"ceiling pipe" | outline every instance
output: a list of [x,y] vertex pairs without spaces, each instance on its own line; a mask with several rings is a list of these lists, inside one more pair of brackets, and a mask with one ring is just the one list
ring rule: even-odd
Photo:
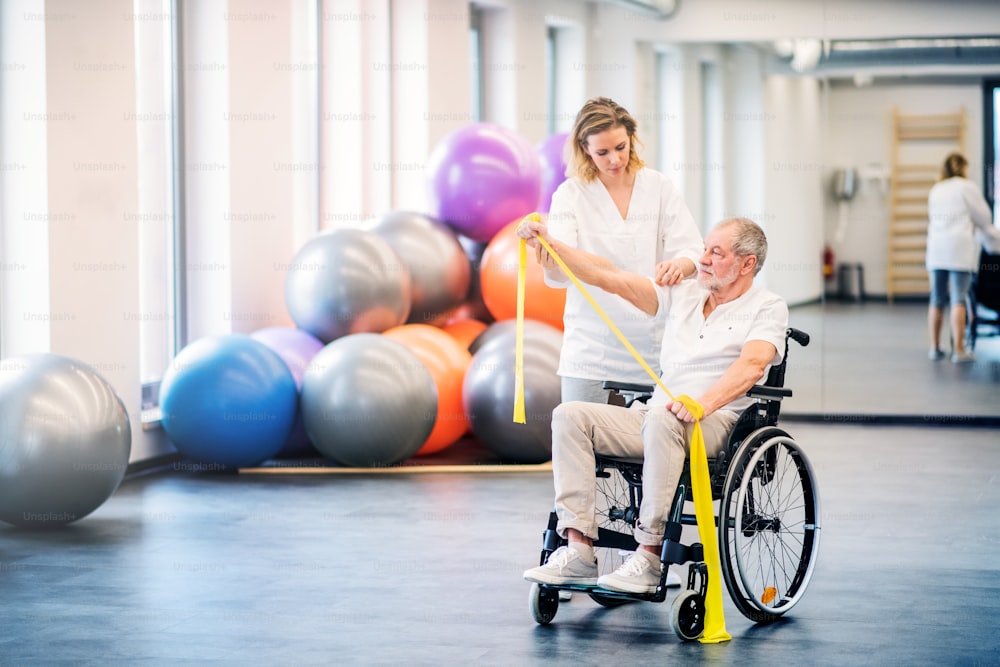
[[616,5],[658,20],[666,20],[670,18],[677,12],[680,0],[598,0],[602,3]]

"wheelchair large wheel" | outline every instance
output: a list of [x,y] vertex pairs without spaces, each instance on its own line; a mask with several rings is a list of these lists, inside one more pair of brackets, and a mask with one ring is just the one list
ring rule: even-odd
[[[629,484],[619,467],[607,466],[604,470],[606,477],[599,476],[596,480],[595,493],[596,518],[600,529],[631,536],[638,517],[638,488]],[[595,544],[595,553],[597,557],[600,576],[614,571],[628,559],[632,551],[614,546],[605,548]],[[589,596],[604,607],[613,608],[632,601],[627,598],[605,595],[593,591]]]
[[812,575],[818,551],[820,531],[820,507],[812,467],[800,447],[781,429],[766,426],[751,434],[737,450],[726,477],[719,515],[720,554],[724,579],[733,601],[741,613],[759,624],[774,621],[792,608],[804,594]]

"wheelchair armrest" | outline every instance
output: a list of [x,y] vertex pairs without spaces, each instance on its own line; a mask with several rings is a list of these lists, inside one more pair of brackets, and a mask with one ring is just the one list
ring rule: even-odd
[[792,390],[784,387],[772,387],[761,385],[754,385],[751,389],[747,391],[746,395],[752,398],[762,398],[770,400],[776,400],[780,401],[782,398],[792,396]]
[[651,398],[654,388],[652,385],[619,382],[615,381],[604,381],[603,388],[612,392],[609,398],[609,404],[618,405],[625,407],[630,407],[637,401],[644,404]]
[[609,390],[619,392],[629,392],[639,394],[652,394],[654,389],[653,385],[640,384],[619,382],[615,381],[604,381],[603,388]]

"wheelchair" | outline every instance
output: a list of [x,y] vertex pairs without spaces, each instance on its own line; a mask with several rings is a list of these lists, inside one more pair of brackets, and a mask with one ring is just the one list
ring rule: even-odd
[[[820,536],[820,503],[811,464],[799,445],[783,430],[776,426],[782,398],[793,395],[783,384],[790,339],[806,347],[809,335],[791,327],[786,330],[784,358],[780,364],[771,368],[764,383],[756,385],[746,393],[756,401],[740,415],[723,449],[708,462],[713,500],[717,502],[716,522],[722,575],[733,603],[743,615],[760,625],[776,621],[796,605],[805,592],[814,571]],[[671,607],[671,625],[681,640],[697,640],[704,632],[708,572],[701,543],[681,544],[682,526],[697,524],[694,514],[685,512],[685,502],[692,500],[689,461],[682,475],[669,512],[661,554],[662,569],[658,586],[652,594],[624,593],[580,585],[531,584],[529,608],[536,623],[547,626],[554,618],[560,601],[560,591],[583,592],[603,607],[611,608],[635,601],[665,602],[668,566],[689,563],[685,587],[676,594]],[[642,498],[642,460],[596,456],[598,538],[594,542],[601,575],[619,567],[638,546],[632,535]],[[604,383],[622,405],[649,399],[653,386],[616,383]],[[567,542],[556,533],[557,517],[553,510],[544,533],[540,564],[545,564],[552,553]]]

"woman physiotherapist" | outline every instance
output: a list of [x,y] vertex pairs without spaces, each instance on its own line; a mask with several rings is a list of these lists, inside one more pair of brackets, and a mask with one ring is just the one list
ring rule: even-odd
[[[611,261],[617,267],[655,278],[660,285],[674,285],[695,272],[695,263],[703,251],[703,239],[679,191],[666,176],[644,165],[637,152],[636,121],[627,110],[608,98],[599,97],[589,100],[579,111],[567,145],[567,178],[552,195],[547,223],[552,236],[583,251]],[[608,402],[609,392],[601,387],[605,380],[651,384],[651,378],[543,249],[538,258],[545,270],[546,283],[554,287],[569,287],[564,314],[564,336],[559,365],[562,401]],[[659,372],[658,361],[664,324],[617,297],[599,290],[587,290],[655,372]]]

